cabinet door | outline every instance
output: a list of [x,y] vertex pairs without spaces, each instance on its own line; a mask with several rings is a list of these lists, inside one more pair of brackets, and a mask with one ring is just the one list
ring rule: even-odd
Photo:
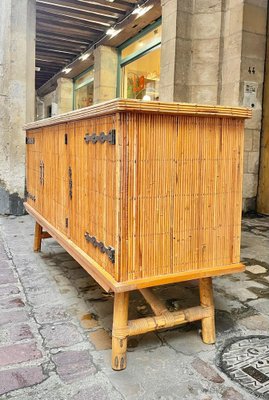
[[42,129],[37,129],[35,130],[27,131],[26,136],[26,191],[27,203],[37,210],[38,212],[42,212],[42,197],[40,181],[41,177],[40,164],[42,144]]
[[54,226],[56,225],[56,216],[58,211],[57,206],[56,197],[57,199],[57,186],[58,166],[58,126],[50,126],[43,129],[42,150],[40,160],[40,165],[42,170],[43,167],[42,191],[42,198],[43,202],[42,207],[42,214],[45,219]]
[[116,243],[116,229],[117,225],[116,220],[117,201],[116,188],[116,146],[113,140],[115,136],[115,118],[112,116],[108,116],[74,122],[73,133],[70,138],[70,164],[72,176],[72,186],[73,190],[71,204],[70,227],[70,238],[83,250],[108,272],[115,277],[117,276],[116,265],[114,258]]
[[70,130],[68,124],[62,124],[58,127],[56,148],[57,152],[57,162],[55,170],[57,171],[55,178],[55,189],[54,206],[57,211],[55,218],[55,225],[58,230],[63,233],[67,236],[69,236],[69,222],[70,192],[71,188],[69,186],[69,157],[70,135]]

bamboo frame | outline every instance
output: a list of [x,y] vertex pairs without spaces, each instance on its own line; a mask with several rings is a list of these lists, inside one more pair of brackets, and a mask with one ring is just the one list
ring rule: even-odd
[[171,115],[207,116],[211,115],[211,116],[235,118],[243,119],[252,117],[252,111],[249,109],[241,107],[214,106],[184,103],[160,102],[153,101],[149,102],[142,102],[138,100],[114,99],[95,105],[78,110],[73,111],[42,120],[29,123],[24,126],[25,130],[31,130],[39,128],[78,120],[93,117],[112,114],[116,112],[131,112],[156,113],[161,113]]
[[202,336],[203,340],[206,344],[210,344],[215,343],[215,326],[214,311],[213,313],[214,307],[213,295],[212,284],[212,278],[205,278],[200,280],[199,279],[200,297],[201,307],[204,309],[210,309],[211,311],[210,315],[202,318]]
[[129,295],[128,291],[123,293],[115,293],[114,304],[113,324],[112,335],[112,368],[115,370],[122,370],[126,368],[126,356],[127,344],[128,328],[127,330],[128,316]]
[[43,231],[42,225],[40,225],[37,221],[35,224],[34,243],[34,247],[33,245],[34,252],[40,252],[41,250],[42,239],[45,239],[53,237],[48,233],[49,232]]
[[201,306],[193,307],[174,312],[170,312],[163,303],[150,289],[145,289],[139,290],[154,312],[155,317],[146,317],[128,321],[128,305],[129,299],[128,292],[115,294],[114,307],[113,327],[112,334],[112,368],[115,370],[122,370],[126,368],[127,362],[126,358],[127,342],[128,337],[142,334],[161,329],[166,329],[195,321],[201,320],[202,324],[202,338],[205,344],[215,344],[214,306],[213,299],[212,282],[211,278],[199,279],[200,295]]
[[42,231],[42,226],[37,222],[35,224],[34,242],[34,252],[40,252],[41,250]]

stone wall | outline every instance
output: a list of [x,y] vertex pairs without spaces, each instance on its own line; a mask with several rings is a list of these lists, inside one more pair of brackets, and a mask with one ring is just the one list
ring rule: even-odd
[[25,133],[23,129],[24,123],[34,120],[35,104],[35,0],[1,0],[0,5],[0,214],[19,214],[23,213],[23,201],[25,194]]
[[267,1],[263,0],[247,0],[244,5],[242,39],[241,75],[240,86],[240,104],[244,104],[244,82],[247,81],[253,82],[257,88],[257,99],[253,108],[253,116],[251,120],[246,121],[245,139],[244,172],[244,178],[243,193],[244,201],[243,206],[244,210],[252,209],[256,209],[256,200],[258,181],[258,175],[260,156],[260,138],[262,115],[262,108],[263,90],[266,41],[267,7]]

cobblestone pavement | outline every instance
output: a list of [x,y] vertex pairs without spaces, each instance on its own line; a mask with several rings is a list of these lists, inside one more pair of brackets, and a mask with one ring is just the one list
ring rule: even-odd
[[[223,346],[236,338],[246,338],[252,335],[268,335],[269,326],[269,218],[245,218],[243,227],[242,257],[247,266],[245,273],[214,279],[217,338],[216,347],[203,344],[200,338],[200,325],[195,323],[171,330],[143,335],[129,340],[128,359],[128,368],[121,372],[111,371],[110,364],[113,297],[105,293],[79,265],[52,239],[43,241],[42,252],[38,254],[32,252],[34,221],[28,216],[18,217],[0,217],[0,398],[22,400],[32,399],[53,400],[157,399],[162,400],[247,400],[256,398],[223,372],[220,356]],[[197,281],[161,287],[155,289],[172,310],[197,304],[198,300]],[[138,292],[131,294],[130,317],[134,318],[151,313],[149,308]]]

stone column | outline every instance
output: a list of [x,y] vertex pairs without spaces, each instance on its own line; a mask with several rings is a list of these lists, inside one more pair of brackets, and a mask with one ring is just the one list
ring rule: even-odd
[[220,79],[220,40],[223,22],[222,15],[222,10],[223,0],[196,0],[193,8],[192,31],[192,62],[190,68],[190,101],[194,103],[209,104],[219,104],[218,93],[218,87]]
[[160,97],[162,101],[173,101],[190,102],[208,104],[216,104],[218,100],[219,65],[220,47],[220,39],[222,24],[221,1],[205,0],[192,0],[188,1],[176,0],[163,0],[162,5],[163,19],[162,28],[161,74],[160,85]]
[[73,109],[73,80],[71,79],[61,77],[57,81],[56,96],[57,110],[57,114],[60,114],[74,110]]
[[191,97],[189,84],[190,80],[189,76],[192,57],[192,39],[191,32],[192,28],[193,0],[184,1],[178,0],[162,0],[162,35],[161,58],[160,94],[160,101],[178,101],[189,102]]
[[25,193],[25,133],[22,128],[25,123],[34,120],[35,112],[35,26],[36,22],[35,9],[35,0],[1,0],[0,5],[0,214],[14,214],[18,215],[23,213],[23,200]]
[[97,103],[105,101],[116,98],[117,84],[117,78],[118,58],[117,49],[106,46],[99,46],[94,52],[94,103]]

